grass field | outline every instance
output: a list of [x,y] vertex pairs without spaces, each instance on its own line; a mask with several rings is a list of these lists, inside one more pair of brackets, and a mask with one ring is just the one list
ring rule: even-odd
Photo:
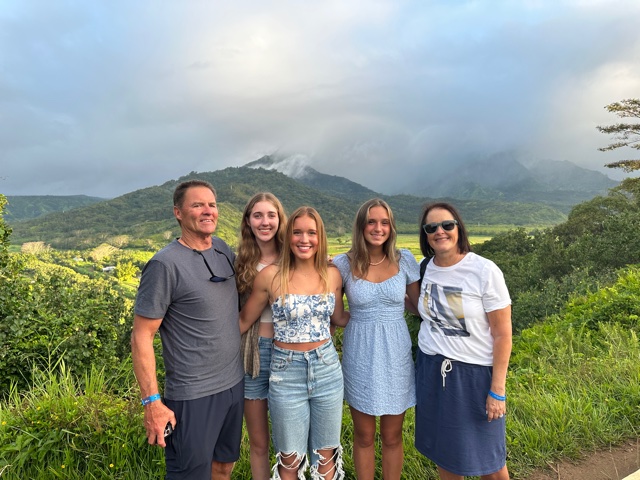
[[[416,234],[398,234],[396,244],[398,248],[402,248],[410,250],[418,261],[422,258],[422,254],[420,250],[419,239],[417,232]],[[329,254],[332,256],[347,252],[351,245],[351,240],[350,236],[343,236],[339,237],[332,237],[328,238],[328,246]],[[492,238],[490,235],[470,235],[470,241],[472,245],[482,243]]]

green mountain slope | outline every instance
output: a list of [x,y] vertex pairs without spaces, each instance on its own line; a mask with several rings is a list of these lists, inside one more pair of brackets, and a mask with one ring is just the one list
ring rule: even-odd
[[[180,234],[172,210],[172,193],[178,183],[187,179],[198,178],[211,182],[216,189],[220,206],[220,217],[217,235],[231,244],[235,244],[242,210],[249,197],[260,191],[270,191],[280,198],[288,213],[302,205],[311,205],[319,211],[330,234],[350,234],[356,209],[364,200],[377,196],[374,192],[341,177],[323,176],[316,178],[317,188],[273,170],[266,170],[262,168],[232,167],[213,172],[193,172],[176,180],[169,181],[161,185],[138,190],[116,198],[69,211],[52,213],[37,219],[13,223],[12,243],[17,244],[32,241],[42,241],[54,247],[63,249],[90,248],[106,242],[138,247],[157,248]],[[527,225],[545,223],[550,225],[567,219],[562,213],[548,206],[536,204],[523,204],[486,201],[455,201],[468,223]],[[428,199],[405,195],[383,196],[391,205],[402,232],[415,233],[422,206]],[[336,185],[343,190],[338,196]],[[323,182],[334,187],[324,187]]]
[[321,191],[326,194],[361,204],[366,200],[380,195],[372,190],[341,176],[323,174],[310,167],[304,162],[291,161],[288,159],[280,159],[266,155],[261,158],[253,162],[246,164],[245,167],[279,171],[301,183],[307,186]]
[[45,196],[7,196],[8,204],[4,217],[7,222],[15,222],[39,217],[53,212],[66,211],[100,202],[105,200],[104,198],[92,197],[84,195],[58,196],[47,195]]

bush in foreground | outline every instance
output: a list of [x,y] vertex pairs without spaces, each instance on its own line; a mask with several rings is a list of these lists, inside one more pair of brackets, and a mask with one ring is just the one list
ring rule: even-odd
[[[530,471],[560,457],[576,457],[582,452],[618,443],[627,438],[638,438],[640,430],[640,321],[640,266],[623,271],[614,285],[587,296],[575,298],[564,307],[563,313],[524,331],[514,339],[514,350],[508,382],[508,465],[514,479],[525,478]],[[75,378],[63,365],[33,371],[31,389],[21,393],[14,388],[0,407],[0,477],[8,479],[125,479],[160,478],[164,471],[162,450],[146,445],[139,396],[129,363],[125,363],[119,375],[106,376],[102,371],[94,369],[83,379]],[[411,408],[405,419],[405,459],[403,479],[437,479],[433,465],[413,448],[414,416]],[[355,478],[352,457],[352,421],[345,405],[343,423],[346,478]],[[250,478],[247,435],[243,439],[241,458],[235,468],[233,478],[242,479]]]
[[132,302],[118,293],[110,282],[103,280],[92,280],[80,275],[68,268],[44,263],[31,256],[13,256],[7,267],[12,272],[0,284],[0,371],[4,372],[0,379],[0,392],[7,392],[11,383],[17,384],[19,388],[24,388],[29,380],[25,373],[25,365],[46,360],[51,356],[62,357],[71,370],[78,375],[94,366],[99,368],[116,369],[129,354]]

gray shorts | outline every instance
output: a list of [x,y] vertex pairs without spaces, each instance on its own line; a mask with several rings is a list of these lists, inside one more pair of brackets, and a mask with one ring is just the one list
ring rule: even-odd
[[244,398],[244,383],[242,379],[237,385],[224,391],[198,399],[181,401],[165,400],[166,406],[174,411],[177,422],[174,431],[167,439],[165,452],[167,480],[211,480],[211,462],[232,463],[239,459],[242,429]]

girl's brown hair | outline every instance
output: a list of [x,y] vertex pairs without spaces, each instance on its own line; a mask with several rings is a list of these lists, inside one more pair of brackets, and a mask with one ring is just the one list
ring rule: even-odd
[[258,272],[257,267],[261,256],[261,252],[256,240],[255,236],[250,226],[249,219],[253,209],[257,203],[264,201],[271,203],[275,207],[279,221],[278,229],[274,238],[277,252],[281,254],[284,241],[287,219],[285,211],[281,203],[277,197],[269,192],[261,192],[256,194],[249,200],[244,209],[240,228],[238,252],[235,263],[236,267],[236,281],[239,293],[241,297],[246,299],[251,291],[254,279]]

